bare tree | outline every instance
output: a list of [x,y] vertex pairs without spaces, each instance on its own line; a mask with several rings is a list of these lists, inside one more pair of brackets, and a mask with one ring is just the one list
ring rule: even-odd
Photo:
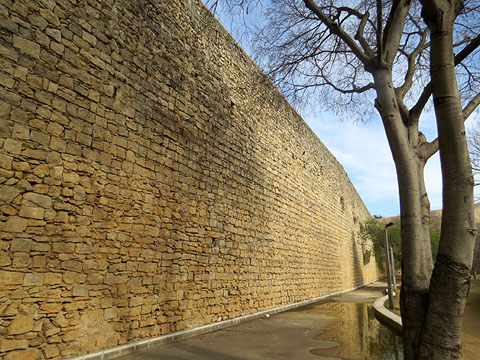
[[475,186],[478,186],[480,183],[479,175],[480,177],[480,122],[476,121],[470,128],[468,132],[468,143],[472,168],[475,179]]
[[[473,178],[468,154],[464,123],[480,103],[479,1],[443,0],[396,0],[392,1],[372,0],[271,0],[262,4],[265,17],[257,36],[257,60],[287,97],[295,100],[322,96],[335,111],[348,107],[349,111],[365,111],[367,103],[374,99],[374,107],[382,119],[396,167],[400,196],[402,251],[402,273],[401,308],[404,327],[405,359],[455,359],[461,357],[461,320],[469,287],[469,279],[475,235],[475,222],[473,208]],[[435,268],[432,260],[429,236],[429,202],[424,181],[424,167],[428,159],[440,149],[444,189],[441,238]],[[420,117],[432,96],[439,137],[429,142],[419,130]],[[259,1],[237,0],[223,0],[242,9],[255,5]]]

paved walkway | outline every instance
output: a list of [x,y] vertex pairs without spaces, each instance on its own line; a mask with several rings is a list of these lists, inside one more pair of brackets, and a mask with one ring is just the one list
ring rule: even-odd
[[[367,359],[371,360],[383,358],[399,359],[402,350],[397,337],[378,322],[373,316],[370,305],[375,299],[383,295],[386,284],[377,282],[367,287],[332,298],[327,302],[315,304],[252,321],[175,343],[156,347],[148,350],[119,358],[123,360],[204,360],[208,359],[229,360],[295,359],[300,360],[353,359]],[[480,349],[480,280],[473,280],[471,290],[465,313],[463,332],[464,349],[463,354],[464,360],[477,360]]]
[[[362,332],[369,317],[366,304],[371,303],[383,294],[384,286],[374,285],[332,298],[327,302],[311,305],[259,319],[228,328],[175,343],[160,346],[145,351],[119,358],[125,360],[167,359],[172,360],[199,360],[208,359],[237,360],[286,359],[307,360],[332,359],[330,352],[334,349],[351,352],[353,349],[343,349],[341,345]],[[339,328],[346,328],[354,334],[338,334]],[[362,330],[356,324],[361,316],[363,320]],[[363,344],[362,340],[356,339],[356,344]]]

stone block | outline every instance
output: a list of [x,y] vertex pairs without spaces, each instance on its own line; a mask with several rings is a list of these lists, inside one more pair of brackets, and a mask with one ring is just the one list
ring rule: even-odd
[[66,254],[73,254],[75,251],[76,244],[72,242],[68,242],[60,241],[62,242],[57,242],[52,244],[52,251],[53,253]]
[[[4,169],[9,170],[12,168],[13,157],[7,155],[1,154],[0,155],[0,168]],[[1,195],[1,190],[0,193]]]
[[52,107],[57,110],[63,113],[65,112],[67,104],[67,102],[57,96],[55,96],[52,101]]
[[20,190],[13,186],[5,185],[4,186],[0,186],[0,201],[2,201],[6,203],[10,203],[14,199],[21,193]]
[[18,24],[8,19],[2,17],[2,21],[0,22],[0,26],[10,32],[16,34],[18,34],[19,29]]
[[70,342],[74,341],[78,339],[82,336],[82,334],[80,330],[69,330],[71,331],[67,331],[63,337],[63,341],[66,342]]
[[58,348],[58,346],[54,345],[46,345],[43,350],[45,358],[47,359],[54,358],[58,358],[60,354],[60,352]]
[[45,335],[46,337],[50,337],[57,334],[61,331],[59,328],[55,327],[51,328],[49,328],[49,329],[45,331]]
[[105,278],[105,275],[97,272],[93,272],[95,273],[90,273],[85,281],[89,284],[95,285],[98,284],[102,284]]
[[48,9],[42,8],[40,8],[40,16],[51,24],[54,25],[55,28],[59,28],[61,24],[60,21],[59,17],[53,13],[53,12]]
[[39,160],[46,160],[47,156],[48,153],[46,151],[37,149],[26,149],[22,151],[22,155],[28,158]]
[[15,138],[28,140],[30,137],[30,131],[28,127],[28,126],[16,123],[15,125],[14,123],[12,135]]
[[0,118],[7,119],[10,112],[12,108],[11,104],[0,99]]
[[5,41],[0,41],[0,55],[1,55],[6,58],[14,61],[17,62],[19,58],[19,54],[17,50],[13,47],[12,48],[11,44]]
[[56,53],[61,56],[63,55],[65,50],[65,46],[63,44],[55,42],[56,41],[51,41],[50,44],[50,49]]
[[66,260],[68,261],[63,261],[61,265],[61,269],[68,270],[74,272],[82,272],[83,265],[81,261],[77,260]]
[[87,275],[83,273],[80,274],[75,272],[69,271],[65,271],[63,275],[63,281],[67,284],[78,284],[83,283],[86,281],[87,277]]
[[24,334],[33,330],[34,324],[33,315],[20,315],[14,319],[7,328],[7,334],[10,335],[15,335]]
[[9,216],[3,228],[3,231],[8,232],[20,233],[24,232],[27,227],[28,223],[28,220],[24,218],[17,216]]
[[22,217],[36,219],[42,220],[44,218],[45,210],[45,209],[37,207],[22,206],[20,209],[19,215]]
[[48,164],[41,164],[34,167],[32,171],[34,175],[38,176],[39,178],[43,178],[48,175],[49,175],[50,171],[50,168]]
[[52,136],[50,140],[50,142],[49,147],[53,150],[57,151],[62,152],[62,153],[66,151],[67,144],[66,141],[54,136]]
[[26,17],[28,13],[28,7],[24,4],[20,2],[14,2],[12,5],[10,1],[11,9],[12,11],[18,14],[23,17]]
[[32,263],[32,267],[35,268],[41,269],[45,269],[46,265],[46,256],[42,255],[35,255],[37,256],[33,256]]
[[26,239],[18,238],[13,240],[12,239],[10,246],[10,251],[13,252],[23,252],[27,253],[31,250],[33,242],[31,239]]
[[36,15],[31,15],[29,19],[32,25],[33,25],[38,28],[42,31],[47,27],[48,23],[43,17]]
[[61,312],[63,308],[63,305],[60,301],[59,303],[55,302],[45,302],[40,305],[40,312],[50,314],[59,313]]
[[0,85],[1,85],[8,88],[12,88],[15,83],[15,79],[10,76],[3,73],[0,73]]
[[54,96],[50,93],[42,90],[37,90],[34,95],[35,97],[35,99],[44,104],[49,105],[51,104]]
[[30,193],[25,193],[23,196],[23,203],[26,205],[31,206],[31,204],[36,205],[45,209],[53,207],[52,206],[52,201],[51,197],[47,196],[48,195],[39,194],[32,192],[28,192]]
[[45,31],[46,34],[55,40],[60,43],[61,41],[61,31],[57,29],[51,28],[47,28]]
[[48,146],[50,142],[50,136],[42,132],[33,130],[30,134],[30,138],[31,140],[36,142],[41,145]]
[[87,285],[76,285],[73,287],[72,296],[77,297],[88,297],[90,287]]
[[97,42],[97,41],[96,37],[89,33],[83,30],[82,35],[83,40],[87,41],[91,46],[95,47]]
[[10,352],[5,355],[4,360],[38,360],[42,358],[42,353],[37,349],[33,348],[31,349],[23,350]]
[[39,59],[40,51],[40,45],[32,41],[23,38],[16,35],[13,35],[13,46],[19,50],[20,52],[31,56],[37,59]]
[[4,339],[2,341],[1,339],[0,350],[1,352],[5,352],[15,350],[23,349],[27,349],[29,344],[27,339],[14,340]]
[[0,266],[9,266],[11,263],[11,259],[9,253],[6,251],[0,251]]
[[24,279],[23,286],[42,286],[43,284],[44,274],[42,273],[26,273]]
[[56,285],[61,283],[62,281],[62,274],[60,273],[54,273],[48,272],[50,273],[46,273],[43,280],[45,285]]
[[77,133],[76,137],[76,141],[83,145],[90,147],[92,142],[92,140],[91,136],[83,133]]
[[93,253],[93,246],[89,244],[81,243],[76,245],[76,250],[74,251],[78,254],[84,254],[84,255]]
[[68,212],[62,211],[58,211],[56,215],[55,221],[58,222],[68,223],[69,221],[69,217]]
[[67,183],[78,184],[80,181],[80,177],[78,173],[74,172],[70,172],[68,173],[64,172],[63,175],[63,181]]
[[31,258],[28,253],[22,252],[17,252],[13,254],[12,268],[24,268],[22,269],[28,268],[31,264]]
[[9,179],[13,177],[14,177],[15,173],[13,171],[9,170],[7,170],[0,168],[0,178],[2,178],[1,181],[6,181],[4,180]]
[[22,143],[14,139],[8,138],[10,139],[5,139],[3,146],[4,150],[10,153],[15,154],[20,154],[22,146]]

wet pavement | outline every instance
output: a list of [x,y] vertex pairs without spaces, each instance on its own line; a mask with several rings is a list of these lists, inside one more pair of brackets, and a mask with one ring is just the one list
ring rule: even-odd
[[326,302],[313,304],[228,328],[175,343],[160,346],[120,358],[126,360],[166,359],[173,360],[196,360],[211,359],[234,360],[287,359],[323,360],[338,359],[401,359],[402,348],[399,336],[375,319],[371,303],[383,294],[385,286],[376,283],[368,287],[332,298]]
[[[123,360],[167,360],[261,360],[265,359],[328,360],[340,359],[347,360],[403,360],[403,346],[400,336],[375,318],[372,307],[373,301],[383,295],[386,287],[385,283],[377,282],[364,288],[337,296],[328,300],[241,324],[171,344],[154,347],[144,351],[119,358]],[[480,280],[473,280],[465,312],[463,331],[462,336],[464,344],[463,355],[464,360],[476,360],[480,351]]]

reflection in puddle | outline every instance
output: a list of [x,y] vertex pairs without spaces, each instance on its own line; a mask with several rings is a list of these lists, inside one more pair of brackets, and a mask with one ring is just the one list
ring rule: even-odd
[[330,302],[326,303],[310,305],[296,310],[297,313],[318,317],[324,316],[329,319],[325,328],[314,338],[320,341],[317,348],[310,350],[312,354],[319,356],[319,359],[374,360],[403,360],[403,344],[400,336],[382,324],[375,318],[373,309],[370,304],[337,302]]

